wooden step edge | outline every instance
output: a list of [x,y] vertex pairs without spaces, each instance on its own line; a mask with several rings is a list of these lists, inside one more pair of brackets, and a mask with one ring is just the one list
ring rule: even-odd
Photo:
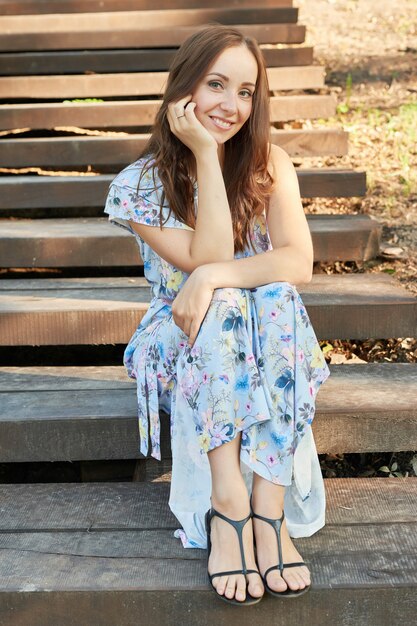
[[[105,267],[144,266],[134,237],[109,223],[108,218],[61,218],[59,219],[25,220],[0,220],[0,267],[50,268],[57,267]],[[312,237],[314,250],[314,261],[354,260],[359,261],[369,260],[378,254],[382,226],[375,220],[366,215],[306,215]],[[122,238],[124,243],[120,245]]]

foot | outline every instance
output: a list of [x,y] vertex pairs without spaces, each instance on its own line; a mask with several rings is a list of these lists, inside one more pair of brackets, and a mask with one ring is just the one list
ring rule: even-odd
[[[253,517],[254,532],[256,544],[257,558],[257,562],[262,576],[268,568],[279,563],[278,548],[278,543],[276,533],[273,527],[269,523]],[[306,565],[296,567],[284,568],[282,577],[279,570],[273,570],[268,573],[266,580],[267,584],[273,591],[282,592],[289,588],[294,591],[302,590],[311,583],[310,573]],[[292,542],[287,529],[285,516],[281,528],[282,559],[284,563],[303,561],[302,557],[297,550]],[[277,519],[282,516],[282,509],[275,506],[262,507],[252,502],[253,510],[258,514],[268,518]]]
[[[232,525],[217,516],[213,516],[211,523],[211,539],[212,547],[208,565],[208,574],[223,571],[242,569],[242,562],[239,544],[238,533]],[[218,594],[223,595],[229,599],[233,598],[243,602],[246,598],[246,591],[253,597],[261,597],[265,591],[260,574],[253,573],[245,575],[241,574],[215,577],[212,582]],[[249,514],[249,501],[243,505],[241,501],[219,504],[212,500],[212,507],[233,520],[242,520]],[[244,552],[246,563],[246,568],[258,570],[254,554],[252,519],[249,519],[245,525],[242,532]]]

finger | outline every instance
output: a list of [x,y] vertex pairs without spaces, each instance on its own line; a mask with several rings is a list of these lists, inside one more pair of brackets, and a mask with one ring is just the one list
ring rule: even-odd
[[175,126],[172,114],[173,113],[169,110],[167,110],[166,115],[172,133],[175,127]]
[[192,345],[194,345],[196,339],[199,331],[200,325],[193,323],[191,326],[189,336],[189,343]]
[[180,99],[173,103],[175,109],[175,107],[177,104],[179,108],[184,108],[187,104],[189,102],[192,100],[192,94],[187,94],[186,96]]
[[188,322],[190,323],[184,325],[184,331],[188,338],[188,342],[190,346],[191,343],[192,327],[192,322]]
[[188,335],[185,331],[185,329],[183,324],[181,320],[182,319],[180,319],[174,315],[173,314],[174,323],[175,323],[177,327],[181,329],[183,333]]
[[176,116],[183,116],[186,110],[187,104],[188,106],[190,102],[192,97],[191,93],[185,97],[179,100],[174,103],[172,108]]
[[178,137],[179,128],[179,124],[177,123],[181,120],[178,120],[176,114],[172,114],[172,112],[167,112],[167,117],[170,129],[173,134],[177,137]]
[[186,107],[184,110],[186,117],[190,115],[190,114],[195,117],[195,113],[194,112],[196,107],[196,103],[194,102],[190,102]]

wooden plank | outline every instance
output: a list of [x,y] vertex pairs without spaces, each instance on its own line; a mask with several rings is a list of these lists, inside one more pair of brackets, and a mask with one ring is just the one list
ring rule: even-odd
[[[6,100],[11,98],[54,99],[76,97],[84,98],[95,97],[135,96],[160,95],[164,93],[168,76],[168,72],[154,72],[138,73],[129,73],[76,75],[64,76],[30,76],[6,77],[0,78],[0,98]],[[320,66],[303,66],[294,71],[293,67],[268,68],[267,73],[270,90],[319,89],[324,87],[324,69]]]
[[[62,13],[73,13],[113,11],[168,9],[172,8],[172,0],[56,0],[0,0],[0,15],[16,15]],[[175,8],[182,9],[213,7],[224,7],[225,0],[175,0]],[[292,0],[257,0],[256,5],[260,7],[292,7]],[[229,0],[228,5],[238,7],[253,6],[253,0]]]
[[[0,267],[94,267],[135,266],[142,265],[138,247],[134,238],[128,233],[110,224],[107,218],[61,218],[56,219],[0,221]],[[361,261],[373,258],[378,254],[381,231],[381,227],[377,221],[365,215],[345,215],[306,215],[312,236],[314,249],[314,261],[356,260]]]
[[[133,133],[128,135],[120,136],[103,136],[99,137],[85,136],[7,139],[2,139],[0,155],[0,167],[9,168],[21,168],[30,166],[59,168],[68,166],[73,168],[90,165],[97,167],[104,165],[124,167],[136,160],[139,153],[145,146],[150,136],[149,132],[145,134]],[[348,153],[348,133],[342,130],[329,128],[317,129],[300,129],[278,130],[271,126],[271,142],[282,147],[291,156],[325,156],[329,155],[342,156]]]
[[[77,345],[127,343],[148,308],[150,291],[145,278],[125,277],[98,277],[74,279],[44,279],[0,280],[0,318],[2,329],[0,345]],[[392,277],[385,274],[370,274],[314,275],[310,284],[298,286],[318,339],[353,339],[407,337],[416,336],[417,300]]]
[[[21,129],[27,127],[31,129],[51,129],[59,127],[79,127],[96,129],[120,126],[122,122],[124,128],[129,127],[151,126],[154,122],[156,114],[161,104],[161,100],[139,100],[137,101],[128,101],[93,103],[48,103],[14,104],[0,105],[0,129]],[[270,101],[270,112],[271,122],[286,121],[297,119],[305,119],[324,118],[333,115],[336,109],[336,99],[333,95],[301,95],[271,96]]]
[[[173,528],[179,525],[172,515],[167,519],[174,527],[162,529],[158,511],[168,514],[168,485],[161,487],[155,484],[146,493],[137,482],[130,498],[136,501],[135,512],[139,518],[146,516],[155,521],[146,528],[135,526],[130,530],[122,516],[125,506],[126,483],[98,485],[8,485],[1,488],[17,519],[31,519],[34,509],[40,521],[38,532],[16,532],[13,519],[0,537],[2,551],[0,597],[0,607],[6,622],[35,626],[82,623],[125,626],[133,624],[139,613],[148,623],[165,623],[168,615],[182,623],[203,626],[216,609],[216,624],[223,626],[251,625],[254,617],[245,612],[227,611],[220,602],[216,605],[207,579],[205,550],[197,549],[184,550],[179,540],[173,537]],[[312,571],[312,591],[295,604],[291,612],[277,612],[275,599],[266,596],[257,608],[258,618],[282,626],[294,626],[300,622],[308,609],[312,626],[335,623],[345,626],[366,623],[389,626],[400,619],[412,624],[417,606],[416,583],[417,549],[416,516],[414,507],[408,503],[406,517],[410,520],[400,523],[390,519],[398,504],[404,510],[404,498],[415,501],[417,479],[369,479],[367,485],[371,500],[382,513],[382,520],[373,524],[369,517],[372,508],[362,501],[357,512],[350,511],[343,522],[327,524],[311,537],[295,539],[295,543]],[[340,484],[347,494],[354,494],[357,479],[325,479],[329,517],[347,501],[336,492]],[[118,508],[120,523],[113,528],[96,524],[109,510],[108,517]],[[75,518],[77,510],[86,523],[78,530],[68,530],[67,519]],[[59,506],[61,513],[55,532],[49,530],[51,517],[59,515]],[[64,511],[59,503],[66,495],[69,499]],[[161,503],[153,513],[156,492]],[[360,519],[360,523],[351,523],[349,516]],[[354,497],[346,500],[352,505]],[[16,489],[17,501],[12,498]],[[115,503],[122,498],[122,506]]]
[[[32,75],[65,74],[78,74],[86,72],[111,73],[130,71],[165,71],[169,69],[173,57],[178,49],[172,48],[159,49],[106,50],[59,51],[53,52],[24,52],[0,53],[0,75],[19,76]],[[267,67],[305,66],[313,64],[313,47],[266,48],[261,49]]]
[[[192,34],[205,28],[205,24],[196,26],[189,26],[165,27],[150,29],[111,29],[107,31],[86,31],[62,32],[40,33],[0,33],[0,50],[5,51],[66,50],[85,49],[101,49],[128,48],[137,47],[139,42],[141,48],[175,47],[180,45]],[[305,39],[305,26],[294,24],[235,24],[245,36],[255,37],[259,44],[271,43],[303,43]]]
[[[129,581],[128,589],[117,588],[108,593],[104,590],[83,590],[84,582],[80,579],[77,591],[54,591],[44,582],[32,587],[22,584],[17,592],[4,592],[1,610],[11,625],[14,619],[19,619],[19,626],[72,626],[83,623],[83,618],[101,626],[130,626],[138,620],[138,611],[148,623],[164,624],[167,615],[171,616],[172,622],[197,626],[205,626],[215,610],[217,626],[251,626],[253,622],[253,613],[229,610],[215,598],[208,585],[203,564],[198,580],[206,582],[180,591],[176,588],[161,589],[155,582],[156,590],[140,589],[133,582],[141,580],[141,572],[148,567],[162,571],[168,580],[186,575],[196,585],[195,572],[180,561],[168,562],[169,567],[165,567],[165,561],[123,561],[125,568],[129,568],[122,579]],[[380,557],[379,569],[376,557],[364,559],[359,553],[346,558],[334,558],[327,574],[325,587],[314,594],[310,592],[287,615],[287,611],[277,612],[275,599],[270,597],[263,599],[256,611],[257,618],[264,623],[272,623],[276,626],[295,626],[301,623],[307,610],[312,617],[310,621],[311,626],[321,626],[337,622],[341,626],[349,626],[353,623],[360,624],[365,612],[368,625],[391,626],[399,618],[403,623],[412,624],[417,609],[415,600],[416,594],[414,586],[407,578],[415,565],[412,556],[399,559]],[[363,574],[362,579],[379,576],[381,568],[393,572],[406,567],[405,579],[401,584],[389,583],[388,575],[383,576],[387,582],[378,586],[356,585],[353,589],[347,584],[342,586],[331,583],[333,571],[352,572],[351,577],[356,580],[358,568]],[[121,561],[117,563],[117,575],[110,570],[109,559],[102,559],[86,573],[85,578],[94,579],[94,568],[100,567],[100,581],[105,572],[117,582],[120,578],[119,572]],[[57,570],[57,575],[61,581],[66,577],[65,568],[73,572],[77,558],[65,559]],[[23,559],[30,561],[21,565],[22,575],[31,578],[31,570],[37,565],[30,556],[23,554]],[[56,561],[61,561],[60,557],[50,557],[41,570],[54,571]],[[19,554],[13,554],[13,569],[22,563]],[[325,552],[326,544],[321,549]]]
[[[114,175],[78,176],[16,176],[4,176],[0,178],[0,210],[13,210],[35,208],[46,209],[71,208],[75,209],[85,207],[100,207],[104,205],[110,182],[114,179]],[[366,181],[365,172],[333,169],[329,168],[318,170],[296,169],[302,198],[317,197],[339,197],[362,196],[366,193]]]
[[290,7],[222,7],[215,8],[197,8],[185,9],[173,8],[161,10],[139,10],[86,13],[78,13],[0,16],[0,31],[5,34],[36,34],[92,32],[131,29],[153,29],[163,27],[175,28],[179,26],[192,26],[216,22],[228,25],[237,24],[297,24],[298,9]]
[[[4,531],[27,533],[38,531],[49,533],[59,530],[84,531],[89,528],[95,548],[105,554],[106,545],[99,546],[97,539],[100,532],[123,531],[166,531],[177,527],[177,520],[168,507],[170,483],[136,483],[119,481],[103,483],[87,482],[82,484],[64,483],[0,484],[0,498],[3,508],[0,523],[1,542],[3,547],[6,542]],[[350,478],[324,479],[327,498],[326,527],[333,529],[369,525],[410,524],[417,520],[417,478],[362,478]],[[185,558],[198,558],[201,553],[199,549],[183,551],[181,544],[178,552]],[[389,539],[381,535],[381,543],[390,553],[394,547],[389,545]],[[22,534],[22,540],[26,544],[30,536]],[[310,544],[310,538],[303,538],[303,543]],[[337,547],[331,541],[328,548]],[[140,550],[140,546],[135,546],[135,550]]]
[[[0,462],[26,462],[128,459],[140,458],[137,412],[136,382],[128,378],[124,367],[33,367],[11,367],[1,366],[0,371],[0,396],[2,408],[0,418]],[[370,363],[338,366],[330,365],[331,375],[320,390],[317,397],[313,431],[318,453],[376,452],[414,450],[417,446],[417,410],[415,400],[415,391],[417,380],[417,365],[405,363]],[[161,458],[171,459],[170,436],[170,418],[161,410]]]

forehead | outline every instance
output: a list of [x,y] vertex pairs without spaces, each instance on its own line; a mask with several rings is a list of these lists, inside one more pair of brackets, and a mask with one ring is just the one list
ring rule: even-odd
[[215,72],[219,72],[227,76],[231,81],[235,81],[239,83],[248,82],[256,83],[258,68],[256,60],[254,56],[247,47],[243,46],[235,46],[228,48],[221,52],[215,60],[209,67],[206,73]]

